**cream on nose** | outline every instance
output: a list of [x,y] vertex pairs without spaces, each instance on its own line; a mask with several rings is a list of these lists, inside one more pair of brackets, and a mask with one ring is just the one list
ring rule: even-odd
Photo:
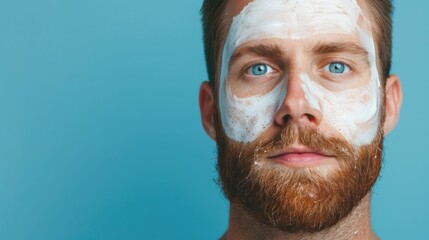
[[302,80],[298,73],[294,73],[289,76],[287,84],[287,91],[283,100],[283,101],[275,115],[275,123],[280,126],[284,126],[292,122],[296,124],[304,126],[307,125],[311,125],[316,126],[320,124],[322,117],[322,115],[320,111],[311,106],[306,98],[304,90],[303,91]]

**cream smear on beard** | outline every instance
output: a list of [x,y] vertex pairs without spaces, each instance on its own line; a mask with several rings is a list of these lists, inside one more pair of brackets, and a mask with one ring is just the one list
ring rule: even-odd
[[[238,15],[233,18],[223,51],[219,91],[219,100],[222,125],[228,137],[236,141],[246,143],[254,140],[269,126],[273,123],[275,114],[281,106],[285,96],[287,79],[282,80],[272,91],[262,95],[240,98],[233,94],[227,81],[229,61],[236,48],[246,42],[271,38],[299,40],[322,34],[358,34],[368,52],[371,69],[371,84],[361,89],[364,93],[358,95],[368,95],[370,100],[362,104],[358,98],[352,98],[358,102],[345,101],[351,96],[349,92],[345,92],[338,96],[334,96],[339,93],[330,92],[310,79],[305,73],[301,73],[302,87],[310,106],[319,109],[331,125],[344,135],[347,140],[355,146],[359,146],[370,143],[375,136],[378,124],[379,112],[379,81],[375,58],[375,49],[372,35],[362,30],[357,24],[360,16],[364,17],[360,8],[354,0],[305,0],[253,0]],[[337,104],[344,107],[340,112],[336,108]],[[350,104],[348,108],[346,103]]]

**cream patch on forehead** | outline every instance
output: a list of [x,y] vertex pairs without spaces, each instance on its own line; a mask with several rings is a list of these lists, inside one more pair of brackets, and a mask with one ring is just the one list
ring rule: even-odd
[[[347,107],[351,111],[341,111],[345,114],[336,113],[335,117],[330,114],[335,111],[335,103],[343,104],[337,99],[332,98],[331,108],[324,102],[329,92],[322,93],[303,72],[301,76],[303,82],[302,86],[309,105],[319,110],[332,126],[344,135],[346,139],[357,146],[369,143],[375,135],[377,126],[379,98],[378,93],[379,82],[375,60],[375,49],[371,33],[365,32],[358,23],[364,18],[362,11],[355,0],[254,0],[247,5],[232,21],[223,50],[219,92],[219,102],[222,125],[228,137],[239,142],[250,142],[254,140],[269,126],[274,122],[275,115],[282,103],[286,94],[287,79],[285,79],[270,92],[264,95],[242,98],[235,96],[230,87],[228,76],[229,61],[236,48],[248,41],[268,39],[290,39],[295,40],[308,39],[315,35],[334,34],[345,34],[353,36],[362,41],[364,46],[368,52],[372,78],[365,91],[370,93],[368,98],[370,102],[363,104],[354,103]],[[364,125],[370,128],[366,136],[360,136],[358,133]],[[358,104],[359,111],[352,111]],[[346,94],[342,98],[347,98]],[[332,110],[323,112],[327,109]]]
[[254,0],[244,7],[240,14],[234,17],[228,34],[229,40],[230,48],[234,49],[244,42],[256,39],[273,38],[304,39],[316,34],[325,33],[331,33],[352,34],[357,24],[361,11],[355,0],[331,0],[327,1],[313,0]]

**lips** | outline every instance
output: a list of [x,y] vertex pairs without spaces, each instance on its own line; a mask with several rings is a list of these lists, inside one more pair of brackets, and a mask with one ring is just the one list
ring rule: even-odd
[[305,146],[292,146],[294,147],[289,147],[273,154],[270,154],[267,158],[275,162],[286,165],[292,167],[315,167],[326,164],[335,160],[335,156],[331,154],[321,151],[316,150]]

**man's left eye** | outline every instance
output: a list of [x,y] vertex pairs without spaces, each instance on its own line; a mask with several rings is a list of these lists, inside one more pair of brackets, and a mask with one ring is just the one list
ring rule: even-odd
[[324,70],[334,74],[342,74],[346,72],[350,71],[350,69],[346,64],[339,62],[332,62],[324,67]]
[[255,64],[250,67],[247,71],[246,73],[251,75],[258,76],[264,75],[268,73],[270,73],[274,70],[271,67],[266,64],[265,64],[259,63],[261,64]]

